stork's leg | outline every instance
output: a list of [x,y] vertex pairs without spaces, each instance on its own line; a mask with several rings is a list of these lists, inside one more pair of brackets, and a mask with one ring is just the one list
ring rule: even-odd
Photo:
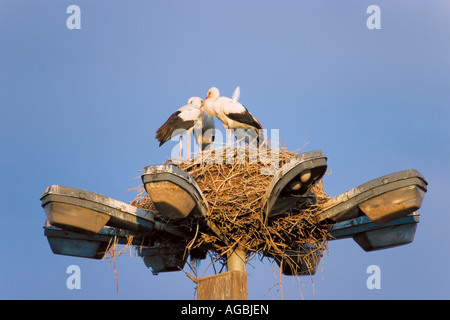
[[228,142],[231,146],[232,141],[231,136],[232,136],[231,133],[231,129],[229,128],[227,129],[228,133]]
[[182,156],[182,136],[180,136],[179,143],[179,158],[183,157]]
[[190,158],[191,154],[191,131],[188,132],[187,148],[187,158]]

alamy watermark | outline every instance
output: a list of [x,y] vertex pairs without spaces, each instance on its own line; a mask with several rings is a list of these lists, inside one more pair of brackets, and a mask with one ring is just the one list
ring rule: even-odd
[[[207,147],[203,150],[200,150],[201,147],[199,143],[185,143],[186,139],[183,138],[179,143],[183,143],[182,148],[179,144],[174,145],[171,151],[171,160],[181,159],[182,156],[189,157],[193,154],[193,161],[197,164],[203,163],[210,164],[216,163],[217,164],[262,164],[261,174],[268,175],[273,174],[279,167],[279,149],[280,145],[279,140],[279,129],[262,129],[258,130],[250,129],[230,129],[230,134],[225,137],[219,129],[209,129],[204,132],[200,129],[202,128],[201,121],[197,121],[194,127],[193,133],[195,141],[202,141],[202,137],[214,137],[214,141]],[[178,129],[172,132],[171,141],[179,141],[179,136],[190,138],[189,132],[184,129]],[[230,141],[228,137],[236,137],[236,141]]]
[[77,289],[81,289],[81,270],[79,266],[77,265],[69,265],[66,270],[66,273],[71,275],[67,278],[66,283],[66,285],[69,290]]
[[366,272],[366,273],[371,275],[366,279],[366,285],[369,290],[377,289],[381,289],[381,270],[379,266],[377,265],[371,265],[367,267]]
[[[81,8],[77,5],[71,5],[66,8],[66,13],[71,15],[66,19],[66,27],[70,30],[77,29],[77,30],[81,29]],[[381,8],[377,5],[371,5],[367,8],[366,13],[371,15],[366,19],[366,25],[369,30],[381,29]]]
[[66,13],[71,14],[67,19],[66,22],[66,27],[70,30],[77,29],[81,29],[81,10],[79,6],[75,5],[71,5],[67,7]]
[[366,13],[368,14],[372,14],[367,18],[366,23],[366,25],[369,30],[380,29],[381,29],[381,10],[379,6],[375,5],[371,5],[367,8]]

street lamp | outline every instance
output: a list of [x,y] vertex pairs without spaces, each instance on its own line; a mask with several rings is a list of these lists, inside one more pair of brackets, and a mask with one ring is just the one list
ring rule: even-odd
[[415,170],[407,170],[380,177],[370,181],[348,191],[332,199],[330,206],[318,214],[318,220],[322,221],[326,219],[336,222],[348,220],[360,216],[365,215],[372,221],[378,224],[383,224],[387,222],[392,221],[412,213],[420,208],[424,195],[427,190],[427,183],[421,174]]
[[[47,219],[44,232],[54,253],[101,260],[113,236],[119,243],[129,243],[128,236],[133,235],[132,244],[139,247],[138,254],[154,274],[182,270],[187,259],[186,250],[189,231],[180,227],[174,227],[155,219],[155,212],[136,207],[99,194],[73,188],[51,185],[44,192],[40,200]],[[417,170],[405,170],[372,180],[331,199],[317,216],[317,223],[326,223],[333,240],[351,238],[367,252],[406,244],[413,241],[419,218],[417,211],[420,207],[428,184]],[[144,187],[159,213],[170,220],[181,220],[192,217],[205,218],[207,227],[220,239],[224,240],[223,231],[209,220],[210,208],[201,190],[192,176],[174,165],[146,166],[141,177]],[[322,178],[327,168],[327,159],[320,150],[297,155],[275,173],[265,193],[263,205],[264,222],[279,219],[303,197],[312,185]],[[246,251],[238,245],[227,253],[228,272],[219,277],[215,276],[198,279],[198,297],[211,299],[222,298],[246,299]],[[316,271],[322,252],[312,244],[305,244],[303,253],[285,251],[293,263],[289,266],[281,266],[285,275],[312,275]],[[210,294],[212,287],[220,287],[228,293]],[[209,248],[200,248],[206,252]],[[284,263],[275,259],[278,264]]]
[[188,173],[173,165],[155,165],[146,167],[141,177],[145,188],[152,201],[159,213],[170,219],[176,220],[185,218],[191,214],[197,217],[206,216],[208,211],[208,204],[196,182]]
[[367,216],[362,216],[334,224],[330,226],[329,230],[334,239],[353,238],[358,245],[366,251],[371,251],[385,249],[410,243],[414,240],[416,229],[419,222],[419,212],[414,212],[400,219],[393,220],[382,225],[379,225],[370,220]]
[[[127,244],[128,242],[127,236],[131,235],[130,232],[110,227],[103,227],[97,234],[89,235],[74,232],[64,229],[52,226],[46,221],[44,228],[44,234],[47,238],[51,249],[54,254],[96,259],[103,259],[109,244],[115,238],[117,244]],[[140,245],[144,243],[145,238],[133,234],[133,239],[132,243],[135,245]]]
[[283,166],[275,173],[267,190],[265,196],[266,202],[264,206],[265,222],[269,217],[273,217],[284,213],[298,201],[298,196],[305,194],[308,189],[316,182],[322,178],[327,168],[327,159],[320,150],[304,153],[296,156]]
[[76,232],[87,234],[96,234],[106,225],[113,227],[141,233],[158,231],[162,231],[173,236],[184,237],[185,235],[182,231],[157,221],[154,218],[154,212],[133,206],[129,204],[95,193],[84,190],[72,188],[56,185],[52,185],[46,189],[41,197],[41,204],[46,214],[48,222],[52,225]]

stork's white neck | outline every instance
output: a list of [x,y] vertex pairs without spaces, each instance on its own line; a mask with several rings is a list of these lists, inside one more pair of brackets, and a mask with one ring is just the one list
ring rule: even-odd
[[206,114],[211,117],[217,116],[216,115],[216,113],[214,109],[214,105],[215,99],[211,97],[204,100],[203,109]]

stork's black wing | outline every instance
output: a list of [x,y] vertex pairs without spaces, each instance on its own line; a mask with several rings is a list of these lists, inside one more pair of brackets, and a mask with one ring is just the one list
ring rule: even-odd
[[256,129],[262,129],[262,127],[258,120],[244,107],[244,111],[239,113],[227,113],[226,115],[231,119],[238,122],[249,125],[255,128]]
[[156,138],[160,143],[159,147],[166,142],[171,139],[173,132],[178,129],[183,129],[188,130],[194,126],[194,120],[184,120],[178,116],[182,111],[175,111],[169,118],[156,132]]

